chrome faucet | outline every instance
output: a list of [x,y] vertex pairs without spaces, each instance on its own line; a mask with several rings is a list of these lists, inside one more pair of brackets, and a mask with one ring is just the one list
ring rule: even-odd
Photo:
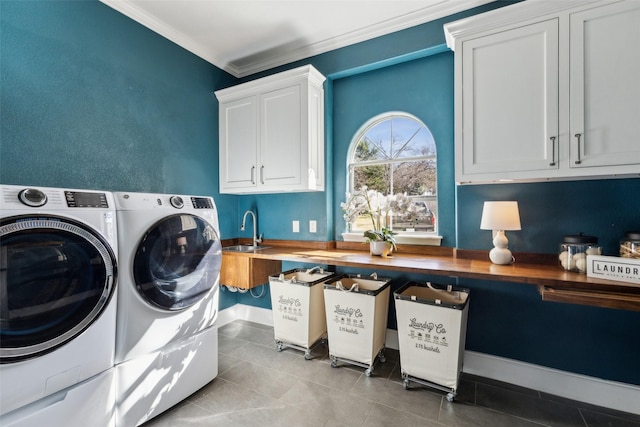
[[253,244],[254,246],[258,246],[262,241],[262,235],[261,233],[258,237],[257,234],[257,226],[256,215],[253,211],[249,210],[248,210],[244,213],[240,230],[243,231],[245,230],[246,218],[249,213],[253,218]]

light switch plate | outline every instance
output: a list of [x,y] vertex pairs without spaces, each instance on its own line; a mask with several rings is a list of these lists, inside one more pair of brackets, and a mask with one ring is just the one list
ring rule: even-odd
[[317,231],[317,224],[316,220],[310,220],[309,223],[309,232],[312,233],[316,233]]
[[292,220],[292,232],[295,233],[299,233],[300,231],[300,223],[298,220],[294,220],[293,222]]

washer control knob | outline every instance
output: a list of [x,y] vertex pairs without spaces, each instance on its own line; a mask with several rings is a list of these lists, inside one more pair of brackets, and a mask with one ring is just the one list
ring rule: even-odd
[[171,205],[175,208],[180,209],[184,207],[184,203],[183,199],[179,196],[172,196],[170,199],[170,201]]
[[37,189],[29,188],[23,190],[19,192],[18,197],[21,202],[26,205],[32,207],[39,207],[45,205],[47,202],[47,196],[41,191]]

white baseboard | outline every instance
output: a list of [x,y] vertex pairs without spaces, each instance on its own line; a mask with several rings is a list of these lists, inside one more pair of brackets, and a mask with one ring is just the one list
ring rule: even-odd
[[219,312],[217,322],[218,328],[238,319],[250,321],[269,326],[273,326],[273,317],[272,310],[258,307],[249,306],[242,304],[236,304],[231,307],[225,309]]
[[[541,391],[550,394],[582,402],[640,415],[640,386],[596,378],[514,360],[466,350],[465,354],[463,372]],[[218,325],[221,326],[237,319],[250,321],[266,325],[273,326],[272,310],[237,304],[231,307],[221,311],[218,318]],[[386,348],[399,349],[397,331],[388,329],[386,335]]]
[[636,414],[640,414],[640,386],[596,378],[514,360],[466,350],[465,355],[463,372],[493,379],[537,390],[554,395],[591,404]]
[[236,304],[236,310],[237,319],[240,319],[254,322],[259,323],[264,325],[273,326],[273,313],[271,309],[262,308],[249,306],[241,304]]
[[216,322],[217,327],[220,327],[232,322],[238,318],[236,314],[236,308],[239,304],[236,304],[219,312],[217,317]]

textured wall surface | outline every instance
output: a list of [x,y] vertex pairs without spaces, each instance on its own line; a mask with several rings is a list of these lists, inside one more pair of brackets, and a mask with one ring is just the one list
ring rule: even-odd
[[0,178],[1,183],[127,191],[200,194],[215,196],[220,209],[233,209],[234,216],[220,217],[223,234],[231,230],[231,218],[235,217],[235,198],[218,198],[217,102],[212,92],[219,86],[233,80],[231,76],[97,1],[28,1],[1,1],[1,115]]
[[[371,65],[444,44],[442,24],[463,16],[450,17],[318,56],[280,69],[311,62],[330,79],[327,88],[327,191],[318,193],[250,196],[218,195],[218,106],[212,91],[238,83],[234,78],[97,1],[4,1],[0,1],[0,183],[212,195],[217,199],[222,238],[249,237],[252,231],[239,232],[242,213],[248,209],[258,210],[259,231],[271,239],[328,240],[340,235],[343,225],[339,209],[346,188],[345,159],[350,139],[364,121],[385,110],[405,110],[421,118],[433,132],[438,145],[440,231],[447,246],[488,250],[491,246],[490,232],[478,229],[483,200],[516,199],[520,204],[523,231],[508,233],[511,247],[516,251],[554,253],[563,235],[582,231],[599,237],[607,255],[615,253],[617,241],[627,229],[640,229],[640,179],[604,180],[555,183],[489,185],[456,187],[453,181],[453,54],[441,53],[378,69]],[[467,349],[612,380],[640,385],[640,339],[640,316],[633,312],[542,302],[533,286],[460,279],[457,284],[471,288]],[[222,292],[221,309],[239,303],[270,308],[268,292],[261,298]],[[456,283],[455,278],[392,274],[394,290],[408,280]],[[318,220],[318,233],[308,233],[309,219]],[[291,233],[291,220],[301,221],[301,233]],[[395,313],[391,305],[389,327],[396,326]],[[297,266],[284,262],[285,270]]]

